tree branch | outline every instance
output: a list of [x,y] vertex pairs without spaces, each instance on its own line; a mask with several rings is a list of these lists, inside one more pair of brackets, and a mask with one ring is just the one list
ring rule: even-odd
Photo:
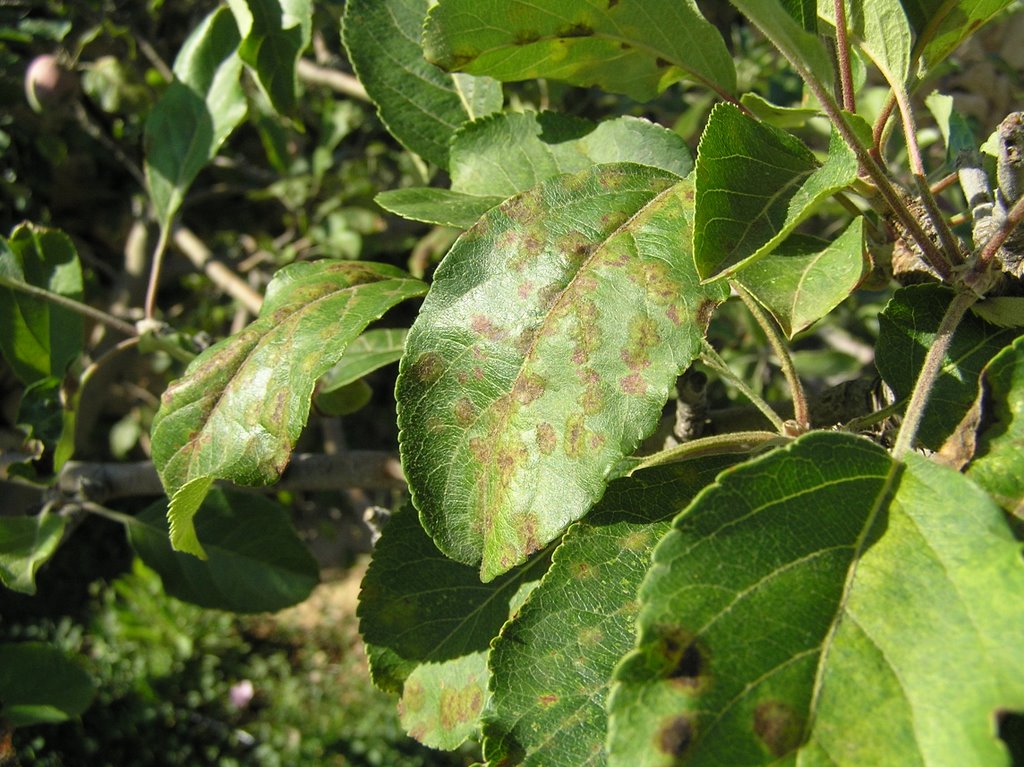
[[[311,491],[326,491],[357,487],[374,490],[396,490],[406,487],[397,455],[383,451],[348,451],[335,455],[313,454],[295,454],[278,483],[257,489],[264,492],[276,492],[284,490]],[[56,489],[67,496],[102,504],[119,498],[157,496],[163,495],[164,491],[153,464],[148,461],[125,463],[101,463],[70,461],[63,468],[57,482]]]

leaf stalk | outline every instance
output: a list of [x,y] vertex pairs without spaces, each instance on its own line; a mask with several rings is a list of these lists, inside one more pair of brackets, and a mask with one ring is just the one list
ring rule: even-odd
[[926,355],[893,447],[893,458],[900,459],[913,448],[934,385],[941,371],[944,360],[948,352],[955,330],[966,312],[980,297],[969,289],[956,294],[941,320],[934,339]]
[[8,288],[40,299],[101,323],[131,338],[137,335],[136,328],[131,324],[86,304],[67,297],[27,283],[0,276],[0,286]]

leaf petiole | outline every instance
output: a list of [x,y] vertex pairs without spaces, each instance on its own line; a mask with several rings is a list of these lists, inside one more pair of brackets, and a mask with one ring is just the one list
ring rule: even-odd
[[674,462],[693,458],[731,453],[750,453],[786,443],[790,439],[774,432],[764,431],[741,431],[695,439],[658,452],[646,457],[629,471],[629,476],[639,470]]
[[736,387],[744,397],[766,417],[780,435],[785,433],[785,425],[783,420],[766,401],[750,388],[728,365],[725,361],[706,339],[702,339],[700,358],[702,362]]
[[129,323],[86,304],[34,285],[0,275],[0,286],[32,296],[69,310],[80,315],[99,322],[131,338],[137,335],[135,327]]

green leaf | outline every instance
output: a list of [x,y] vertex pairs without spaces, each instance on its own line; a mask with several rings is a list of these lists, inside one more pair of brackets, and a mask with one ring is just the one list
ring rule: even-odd
[[950,96],[933,91],[923,100],[934,118],[942,136],[946,149],[947,167],[954,170],[958,168],[958,163],[963,154],[977,151],[977,144],[970,125],[965,117],[954,109],[954,99]]
[[671,85],[685,78],[700,82],[725,98],[736,89],[735,71],[731,57],[719,32],[701,15],[694,0],[620,0],[604,3],[570,0],[537,4],[520,0],[443,0],[430,10],[424,29],[423,44],[426,58],[442,68],[490,76],[505,81],[550,78],[585,87],[596,86],[643,101],[651,99]]
[[829,244],[815,238],[793,235],[785,240],[775,251],[743,268],[736,274],[735,279],[772,313],[788,337],[792,337],[829,313],[857,287],[864,273],[866,264],[863,253],[863,219],[857,218]]
[[35,575],[39,568],[54,554],[62,539],[66,521],[64,517],[44,511],[36,516],[0,516],[0,582],[9,589],[31,595],[36,593]]
[[382,122],[403,145],[439,167],[448,168],[448,147],[452,134],[463,123],[500,110],[504,101],[500,84],[492,79],[444,73],[424,59],[420,41],[422,27],[431,0],[349,0],[346,4],[343,26],[343,40],[351,61],[368,94],[377,106]]
[[436,271],[433,286],[410,333],[397,384],[401,451],[412,494],[427,529],[443,552],[467,565],[481,562],[482,579],[490,580],[543,547],[599,500],[610,472],[655,426],[674,380],[696,356],[712,310],[727,295],[724,286],[700,286],[687,245],[692,211],[692,184],[657,168],[623,164],[599,166],[579,174],[554,178],[496,208],[460,238]]
[[310,0],[227,0],[242,38],[238,50],[239,56],[255,73],[258,81],[268,96],[275,110],[283,114],[293,110],[296,94],[296,66],[299,58],[310,42],[312,23],[312,4]]
[[904,9],[917,37],[913,52],[914,59],[919,60],[922,73],[930,71],[986,22],[1012,4],[1012,0],[903,0]]
[[72,456],[74,449],[76,414],[78,406],[78,392],[72,394],[65,390],[60,379],[46,378],[34,382],[27,386],[22,396],[17,415],[17,424],[32,439],[40,441],[49,460],[47,474],[56,474]]
[[61,722],[79,716],[87,710],[96,692],[92,679],[82,668],[56,647],[37,642],[0,643],[0,720],[12,727]]
[[1016,296],[994,296],[978,302],[971,307],[971,311],[986,322],[1002,327],[1010,327],[1019,328],[1024,326],[1024,297]]
[[18,378],[26,384],[53,377],[62,377],[69,364],[78,357],[83,348],[83,322],[80,315],[70,310],[12,288],[14,284],[26,284],[75,300],[81,300],[83,291],[82,273],[76,250],[70,239],[60,231],[25,223],[15,228],[7,241],[0,237],[0,350]]
[[814,0],[780,0],[781,5],[785,8],[786,12],[795,20],[804,31],[813,34],[817,34],[817,20],[818,10]]
[[967,478],[912,453],[901,465],[877,445],[849,434],[817,432],[723,474],[684,511],[655,551],[653,566],[641,589],[638,647],[620,662],[609,701],[611,766],[804,764],[858,767],[865,765],[1009,765],[1009,757],[993,723],[997,712],[1024,708],[1024,624],[1018,610],[1006,608],[1024,601],[1024,571],[1019,548],[996,505]]
[[810,150],[799,140],[777,128],[754,121],[729,104],[719,104],[712,111],[699,145],[696,167],[697,200],[694,227],[694,246],[697,269],[703,279],[725,276],[771,251],[788,236],[799,223],[812,213],[819,202],[853,182],[857,176],[857,159],[851,151],[834,133],[825,165],[819,165]]
[[[817,35],[810,32],[796,20],[779,0],[732,0],[732,4],[770,40],[784,55],[791,64],[797,63],[806,70],[807,75],[817,80],[827,91],[831,91],[831,84],[833,80],[833,68],[831,56]],[[798,0],[787,0],[787,4],[793,4]]]
[[492,115],[467,124],[455,134],[450,154],[451,191],[424,188],[399,190],[378,195],[377,200],[382,206],[407,218],[467,228],[488,210],[514,194],[525,191],[556,175],[583,171],[595,164],[629,162],[661,168],[682,177],[691,171],[693,163],[688,147],[676,133],[643,119],[625,116],[597,124],[560,114],[527,112]]
[[127,527],[130,542],[145,564],[160,574],[166,592],[174,597],[203,607],[245,613],[279,610],[303,601],[318,582],[318,565],[296,534],[285,508],[262,497],[236,491],[214,489],[205,497],[195,527],[205,546],[209,558],[202,560],[172,549],[168,537],[167,500],[157,501],[135,517]]
[[[918,435],[919,442],[926,447],[937,450],[957,426],[977,397],[982,368],[1017,335],[1015,330],[990,325],[969,312],[957,327],[939,376],[933,388]],[[953,297],[953,290],[937,285],[920,285],[899,289],[879,317],[879,337],[876,347],[876,366],[883,379],[892,389],[899,400],[910,396],[927,352],[931,346],[942,318]]]
[[368,645],[374,682],[383,689],[402,692],[402,721],[411,735],[433,747],[454,748],[474,732],[488,696],[486,655],[490,644],[515,607],[517,594],[541,577],[548,564],[547,557],[539,557],[520,568],[485,585],[480,582],[476,569],[445,558],[423,530],[413,509],[397,512],[385,527],[363,581],[358,610],[361,634]]
[[607,720],[604,704],[614,666],[633,644],[637,609],[636,592],[647,570],[654,545],[668,530],[670,519],[722,470],[738,459],[729,455],[646,470],[611,484],[601,503],[583,520],[572,525],[554,554],[551,568],[512,622],[505,626],[490,655],[492,699],[484,719],[485,755],[494,764],[543,764],[552,767],[603,764]]
[[230,10],[221,7],[210,14],[191,34],[179,53],[174,66],[175,78],[150,113],[145,126],[146,172],[151,197],[162,226],[166,228],[183,201],[185,193],[199,172],[216,154],[220,147],[246,114],[247,104],[240,80],[242,62],[236,53],[241,39]]
[[489,210],[504,201],[504,196],[467,194],[446,189],[422,187],[384,191],[375,197],[375,202],[385,209],[407,219],[459,229],[468,229]]
[[349,385],[380,368],[398,361],[404,351],[405,341],[408,331],[404,329],[377,329],[364,332],[349,344],[339,362],[332,367],[320,380],[319,390],[324,393]]
[[760,120],[781,129],[798,128],[805,126],[809,120],[821,114],[821,110],[814,107],[782,107],[770,102],[755,92],[747,92],[742,95],[740,99],[741,104]]
[[315,397],[316,408],[322,414],[334,416],[348,415],[361,409],[372,400],[373,389],[363,380],[361,379],[325,392],[318,392]]
[[1024,473],[1020,470],[1024,463],[1024,338],[1018,338],[989,362],[983,373],[983,420],[978,433],[978,446],[974,458],[966,473],[993,497],[1003,508],[1019,517],[1024,518]]
[[306,421],[315,381],[340,360],[350,342],[370,323],[400,301],[423,294],[427,286],[392,266],[362,262],[324,260],[293,264],[279,271],[269,286],[259,318],[241,332],[207,349],[189,365],[184,376],[166,390],[152,427],[153,459],[169,497],[172,542],[176,548],[202,556],[202,549],[195,537],[191,520],[210,483],[215,477],[249,485],[267,484],[275,480],[287,465],[292,449]]

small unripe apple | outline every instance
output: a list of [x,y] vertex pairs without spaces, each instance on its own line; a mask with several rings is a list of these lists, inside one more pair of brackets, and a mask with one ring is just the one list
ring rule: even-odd
[[52,109],[59,109],[62,105],[78,88],[78,79],[74,72],[64,69],[54,55],[45,54],[37,57],[30,63],[25,75],[25,86],[26,98],[34,111],[41,112]]

